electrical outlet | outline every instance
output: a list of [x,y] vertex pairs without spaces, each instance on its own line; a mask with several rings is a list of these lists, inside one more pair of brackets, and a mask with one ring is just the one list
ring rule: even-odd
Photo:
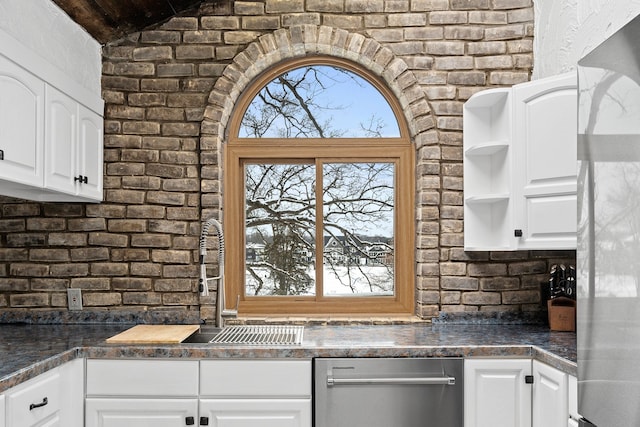
[[67,288],[68,304],[68,310],[83,310],[82,302],[82,298],[81,289],[77,288]]

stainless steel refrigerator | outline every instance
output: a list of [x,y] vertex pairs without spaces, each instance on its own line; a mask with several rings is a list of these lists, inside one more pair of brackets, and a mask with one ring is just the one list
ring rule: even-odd
[[577,322],[578,361],[578,411],[585,419],[581,425],[603,427],[625,427],[640,426],[640,17],[639,15],[578,62],[579,115],[578,124],[578,239],[577,262],[578,309]]

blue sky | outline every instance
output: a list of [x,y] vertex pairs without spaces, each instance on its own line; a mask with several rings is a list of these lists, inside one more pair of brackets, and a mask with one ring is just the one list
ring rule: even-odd
[[[396,119],[388,103],[376,88],[367,81],[354,73],[343,69],[339,70],[332,66],[320,65],[314,65],[313,68],[318,71],[315,75],[321,81],[322,87],[317,84],[314,79],[310,78],[303,84],[298,85],[298,92],[302,97],[311,99],[312,103],[322,108],[313,110],[315,116],[319,123],[323,124],[328,123],[332,130],[339,130],[341,135],[345,137],[363,137],[368,136],[362,129],[362,125],[372,128],[370,124],[374,117],[376,125],[384,125],[377,129],[382,137],[399,137],[399,131]],[[277,137],[280,133],[279,129],[285,127],[282,121],[275,120],[269,131],[264,133],[264,137]],[[307,66],[288,72],[293,79],[301,77]],[[260,105],[261,101],[256,97],[247,111],[253,111],[258,115],[256,105]],[[282,91],[281,86],[275,84],[272,92]],[[240,136],[248,136],[246,130],[241,129]]]

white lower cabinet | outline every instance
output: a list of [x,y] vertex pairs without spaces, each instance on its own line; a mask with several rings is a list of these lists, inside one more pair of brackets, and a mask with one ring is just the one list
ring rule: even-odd
[[5,399],[4,395],[0,395],[0,427],[5,427]]
[[85,359],[80,358],[64,364],[57,368],[60,374],[62,387],[61,398],[62,399],[61,414],[62,425],[65,427],[84,427],[84,409]]
[[[5,415],[3,419],[5,423],[0,425],[8,427],[81,427],[83,418],[83,407],[82,403],[83,387],[83,359],[78,359],[56,368],[55,368],[6,391],[4,395],[4,406]],[[4,411],[0,410],[0,414]]]
[[575,427],[579,418],[577,411],[577,382],[575,378],[555,368],[536,360],[526,359],[471,359],[465,359],[465,427]]
[[531,375],[531,359],[465,359],[465,427],[531,427],[531,386],[526,383],[526,376]]
[[312,387],[311,383],[312,373],[310,360],[202,360],[201,364],[200,377],[200,417],[216,427],[311,427],[312,423],[311,409],[312,405],[311,399]]
[[569,417],[568,402],[568,375],[561,371],[550,366],[534,360],[533,363],[533,371],[534,381],[532,407],[533,411],[532,415],[533,427],[563,427],[567,425],[567,421]]
[[311,360],[163,360],[147,359],[91,360],[87,361],[85,426],[90,427],[142,427],[153,426],[167,427],[196,425],[222,427],[311,427]]
[[568,378],[568,402],[569,412],[568,427],[578,427],[578,422],[581,418],[578,412],[578,392],[577,379],[575,376],[569,375]]

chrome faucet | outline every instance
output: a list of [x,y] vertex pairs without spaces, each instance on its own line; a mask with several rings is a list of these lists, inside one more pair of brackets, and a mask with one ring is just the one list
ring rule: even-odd
[[[203,223],[199,242],[200,252],[199,260],[200,262],[200,270],[199,287],[200,295],[205,296],[209,296],[209,281],[214,280],[218,280],[218,287],[216,301],[216,326],[222,328],[224,325],[224,318],[236,318],[238,313],[238,303],[235,309],[225,309],[224,268],[224,254],[225,250],[224,237],[222,226],[215,218],[211,218]],[[208,233],[211,226],[215,227],[218,238],[218,257],[219,273],[217,277],[207,278],[206,273],[205,257],[207,252],[206,246]]]

